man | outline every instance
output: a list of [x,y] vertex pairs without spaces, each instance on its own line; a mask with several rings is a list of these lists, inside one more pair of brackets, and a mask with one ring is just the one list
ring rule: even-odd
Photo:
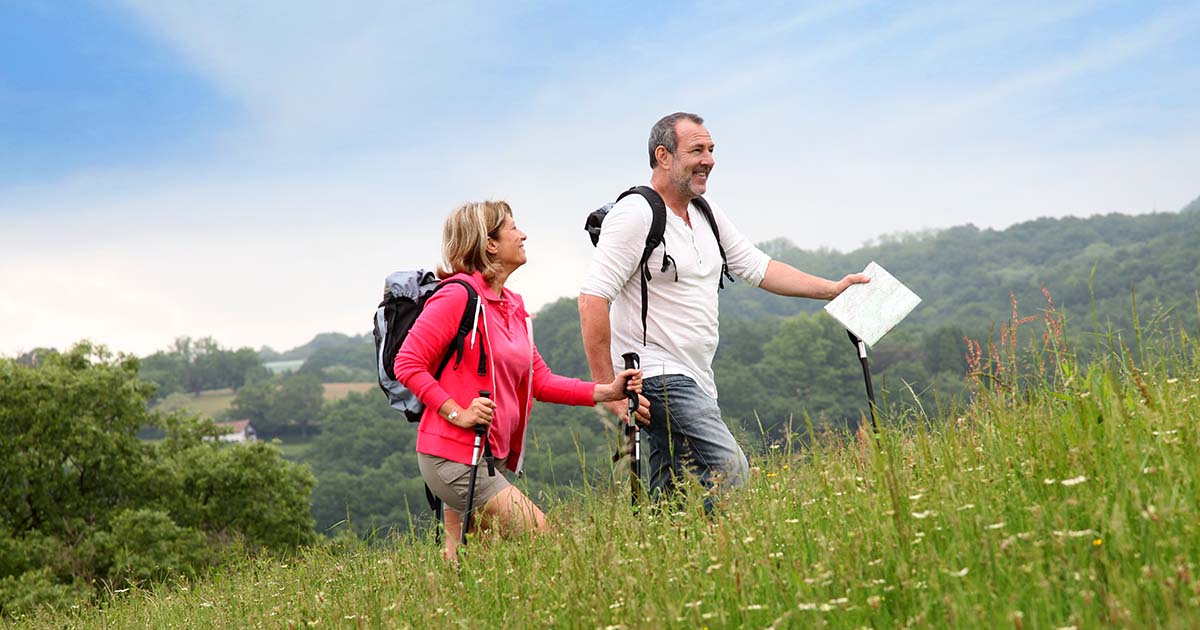
[[[711,365],[718,343],[718,291],[722,270],[721,250],[714,232],[693,201],[705,193],[714,162],[714,143],[700,116],[679,112],[662,118],[652,128],[648,147],[652,171],[650,185],[667,205],[664,241],[649,257],[652,279],[647,284],[645,329],[642,323],[641,259],[652,218],[651,206],[644,196],[631,193],[609,211],[579,299],[583,341],[594,381],[610,383],[625,351],[638,351],[645,376],[643,394],[650,402],[649,418],[637,417],[646,427],[649,457],[651,497],[658,498],[671,491],[687,469],[707,488],[743,486],[749,468],[745,455],[722,419]],[[709,202],[730,272],[749,284],[780,295],[831,300],[852,284],[869,281],[863,274],[851,274],[836,282],[816,277],[774,260],[749,242],[716,204]],[[624,421],[627,411],[622,402],[605,405]]]

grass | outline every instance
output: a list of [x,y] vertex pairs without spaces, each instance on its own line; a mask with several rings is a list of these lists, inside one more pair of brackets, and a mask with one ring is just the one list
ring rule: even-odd
[[224,411],[230,407],[235,397],[233,390],[229,388],[202,391],[197,394],[176,393],[169,396],[156,406],[156,410],[167,412],[175,411],[181,409],[186,409],[211,418]]
[[556,530],[541,537],[472,544],[459,569],[446,565],[430,537],[392,538],[373,545],[341,540],[305,550],[295,558],[246,558],[197,583],[153,586],[115,594],[100,607],[43,613],[18,623],[60,627],[536,627],[597,628],[971,627],[986,628],[1200,627],[1200,425],[1200,357],[1194,340],[1181,333],[1164,341],[1159,352],[1129,351],[1114,339],[1109,353],[1084,371],[1051,341],[1021,375],[1003,347],[976,363],[972,406],[946,417],[928,417],[917,405],[889,411],[884,433],[817,441],[802,451],[792,439],[775,444],[756,460],[747,487],[723,502],[719,514],[707,518],[695,493],[677,507],[633,514],[620,487],[583,490],[565,502],[547,507]]
[[[231,405],[236,395],[230,388],[203,391],[197,394],[176,393],[164,399],[156,408],[161,411],[168,412],[180,409],[187,409],[211,418],[228,409]],[[379,386],[373,382],[358,382],[354,383],[323,383],[323,398],[327,401],[335,401],[346,397],[349,393],[369,391]]]
[[304,458],[311,446],[311,438],[307,440],[301,440],[301,438],[296,438],[287,442],[280,441],[278,445],[283,457],[288,460],[294,462],[303,462]]
[[323,396],[326,401],[335,401],[344,398],[350,393],[359,393],[373,390],[379,387],[378,382],[356,382],[354,383],[325,383]]

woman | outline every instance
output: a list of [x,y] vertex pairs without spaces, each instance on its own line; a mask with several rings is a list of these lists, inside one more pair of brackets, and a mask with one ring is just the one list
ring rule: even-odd
[[[432,376],[457,330],[468,300],[466,288],[452,283],[438,290],[427,302],[396,357],[394,367],[397,378],[426,405],[418,429],[417,448],[420,470],[428,486],[444,503],[446,556],[453,559],[461,534],[476,424],[488,427],[486,438],[497,463],[516,473],[520,471],[527,423],[533,399],[561,404],[587,405],[624,399],[626,389],[641,392],[641,370],[624,370],[609,384],[595,384],[552,374],[533,345],[532,322],[521,297],[504,286],[511,273],[526,263],[525,234],[516,227],[509,204],[501,201],[467,203],[453,210],[445,221],[443,240],[444,265],[436,274],[443,280],[451,278],[469,283],[480,297],[472,333],[466,341],[463,356],[447,364],[439,380]],[[473,505],[481,511],[483,530],[498,529],[501,534],[546,530],[545,516],[537,506],[501,474],[489,477],[486,466],[480,466]],[[479,395],[482,389],[492,393],[491,399]],[[649,408],[645,398],[639,397],[642,406]]]

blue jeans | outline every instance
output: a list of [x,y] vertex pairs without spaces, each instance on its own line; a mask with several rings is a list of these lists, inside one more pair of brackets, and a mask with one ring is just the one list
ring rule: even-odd
[[[696,476],[703,487],[723,489],[741,487],[748,476],[749,466],[745,455],[723,420],[716,400],[706,395],[690,377],[679,375],[665,375],[645,378],[642,394],[650,401],[651,421],[645,430],[649,448],[650,496],[656,500],[672,493],[685,471]],[[706,508],[711,508],[711,500],[705,500]]]

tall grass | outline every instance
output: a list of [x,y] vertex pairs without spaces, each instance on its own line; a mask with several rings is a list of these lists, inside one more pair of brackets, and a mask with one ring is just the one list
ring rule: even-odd
[[706,516],[697,492],[672,507],[632,513],[622,488],[588,489],[548,510],[556,530],[540,537],[472,544],[458,569],[443,562],[431,537],[396,538],[379,547],[346,540],[309,550],[294,559],[247,559],[200,583],[155,586],[116,594],[100,608],[47,612],[18,622],[50,626],[147,627],[577,627],[582,628],[985,627],[989,628],[1200,627],[1200,455],[1200,360],[1195,339],[1180,331],[1146,335],[1130,350],[1117,335],[1099,335],[1105,354],[1089,366],[1080,367],[1056,338],[1057,322],[1048,316],[1036,353],[1022,355],[1006,336],[977,357],[972,404],[949,417],[928,417],[918,405],[891,407],[879,438],[867,434],[815,441],[806,450],[791,452],[792,441],[773,445],[756,460],[747,488],[721,502],[718,514]]

